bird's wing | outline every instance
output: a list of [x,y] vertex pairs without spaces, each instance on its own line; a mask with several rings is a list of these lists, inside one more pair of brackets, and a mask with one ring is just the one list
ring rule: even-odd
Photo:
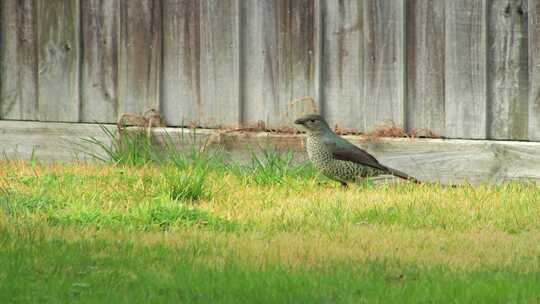
[[348,161],[360,164],[367,166],[385,171],[388,171],[388,168],[378,162],[372,155],[349,142],[341,137],[336,136],[332,138],[325,138],[324,142],[335,158],[341,160]]

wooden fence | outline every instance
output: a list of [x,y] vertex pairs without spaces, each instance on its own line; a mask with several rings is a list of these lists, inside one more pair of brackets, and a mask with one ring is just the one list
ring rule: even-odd
[[392,122],[409,130],[425,128],[451,138],[522,140],[540,141],[540,0],[199,0],[2,0],[0,19],[0,119],[66,122],[89,122],[112,123],[124,112],[142,113],[149,108],[158,108],[170,126],[195,124],[206,127],[261,124],[274,128],[287,126],[300,110],[289,105],[290,100],[307,95],[314,97],[320,110],[333,125],[365,132],[380,124]]

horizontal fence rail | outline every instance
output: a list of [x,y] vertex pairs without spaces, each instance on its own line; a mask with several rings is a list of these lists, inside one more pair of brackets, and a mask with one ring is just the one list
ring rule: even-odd
[[0,5],[0,119],[66,122],[89,122],[114,123],[123,112],[142,113],[151,108],[158,109],[169,126],[235,127],[256,125],[271,128],[290,127],[292,120],[307,109],[289,102],[301,96],[313,96],[319,111],[336,127],[365,132],[384,124],[392,124],[411,132],[424,129],[449,138],[520,140],[540,141],[540,1],[535,0],[216,0],[1,0]]

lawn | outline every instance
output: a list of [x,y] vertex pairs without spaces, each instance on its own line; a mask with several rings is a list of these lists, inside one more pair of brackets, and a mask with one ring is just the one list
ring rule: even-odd
[[407,183],[375,185],[367,183],[346,188],[317,175],[309,165],[292,163],[288,156],[267,152],[246,165],[226,163],[221,158],[177,153],[158,159],[149,154],[111,154],[112,161],[104,163],[47,164],[34,161],[4,160],[0,167],[0,303],[192,303],[416,303],[420,302],[485,303],[540,302],[540,188],[533,184],[515,183],[500,185],[445,187],[440,185]]

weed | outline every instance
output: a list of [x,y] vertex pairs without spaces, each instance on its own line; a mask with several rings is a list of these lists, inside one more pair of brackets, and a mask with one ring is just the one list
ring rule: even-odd
[[210,193],[206,184],[209,171],[208,167],[200,163],[195,165],[187,168],[181,169],[177,167],[173,167],[169,166],[162,169],[163,183],[163,192],[164,190],[173,201],[194,201],[203,198],[210,198]]
[[83,142],[94,146],[98,147],[101,153],[94,153],[90,152],[86,149],[82,151],[90,154],[93,157],[104,162],[111,162],[124,165],[144,165],[156,161],[157,156],[150,137],[148,137],[143,131],[123,132],[119,134],[103,125],[99,126],[110,143],[110,144],[95,137],[83,138]]
[[242,177],[246,184],[267,185],[281,185],[286,184],[288,178],[310,178],[315,175],[315,171],[309,162],[297,163],[294,159],[294,152],[291,151],[281,152],[271,148],[259,148],[259,153],[252,151],[249,165],[234,164],[228,168],[237,175]]

